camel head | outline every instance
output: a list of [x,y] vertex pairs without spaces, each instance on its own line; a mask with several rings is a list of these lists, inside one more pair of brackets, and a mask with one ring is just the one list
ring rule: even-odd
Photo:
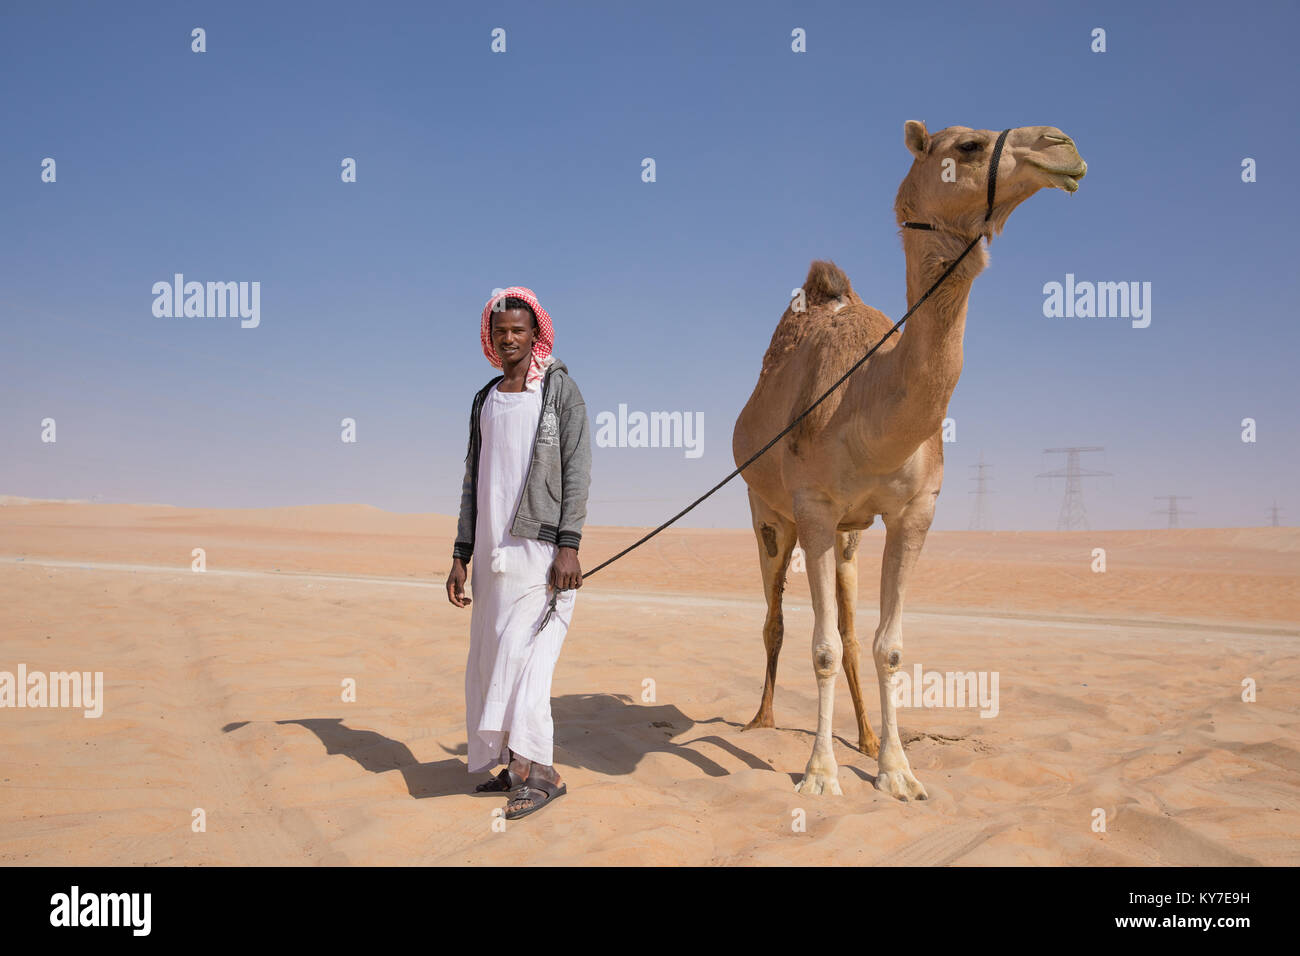
[[1071,138],[1054,126],[1014,127],[1008,134],[998,163],[993,214],[989,223],[983,222],[987,207],[988,174],[994,148],[1001,131],[954,126],[930,134],[923,122],[912,120],[905,123],[905,144],[915,159],[897,194],[895,208],[898,221],[929,222],[939,229],[969,237],[982,233],[990,239],[1001,231],[1013,210],[1040,189],[1053,186],[1073,194],[1088,169]]

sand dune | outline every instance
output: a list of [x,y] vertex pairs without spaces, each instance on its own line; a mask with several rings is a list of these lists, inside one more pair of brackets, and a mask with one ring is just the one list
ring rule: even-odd
[[[756,546],[749,531],[669,530],[592,578],[582,589],[553,687],[557,763],[571,790],[555,807],[494,832],[492,811],[505,800],[468,794],[462,688],[470,612],[451,607],[442,591],[456,522],[449,516],[392,514],[357,504],[239,511],[3,500],[0,518],[0,669],[103,671],[104,715],[91,719],[70,708],[0,709],[0,863],[17,864],[843,863],[852,864],[1300,864],[1300,529],[932,534],[908,594],[904,667],[1000,673],[998,716],[982,719],[977,708],[900,709],[910,762],[932,799],[903,805],[874,791],[875,761],[857,752],[852,705],[841,677],[835,721],[842,797],[796,795],[817,715],[806,577],[791,573],[774,729],[740,732],[757,707],[763,668]],[[863,533],[858,634],[868,645],[875,624],[881,529]],[[638,528],[587,528],[581,556],[588,569],[643,534]],[[1090,571],[1094,547],[1107,549],[1107,573]],[[193,548],[204,548],[208,573],[190,571]],[[357,702],[340,701],[343,679],[357,681]],[[1257,682],[1257,701],[1241,701],[1243,678]],[[880,715],[873,681],[866,702],[873,725]],[[206,832],[191,831],[195,808],[206,813]],[[1096,810],[1105,812],[1106,832],[1093,831]]]

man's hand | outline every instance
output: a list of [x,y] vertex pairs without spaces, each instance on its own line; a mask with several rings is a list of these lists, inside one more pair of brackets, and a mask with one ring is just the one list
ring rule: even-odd
[[581,587],[582,581],[582,574],[576,549],[569,547],[560,547],[548,574],[548,582],[553,588],[564,589],[573,589]]
[[452,567],[446,584],[449,601],[457,607],[467,607],[472,603],[472,599],[464,595],[464,586],[467,576],[467,569],[463,559],[454,556]]

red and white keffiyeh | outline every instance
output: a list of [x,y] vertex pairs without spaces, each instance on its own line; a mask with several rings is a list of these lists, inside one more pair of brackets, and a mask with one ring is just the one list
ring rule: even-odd
[[494,305],[507,297],[513,297],[521,299],[529,304],[536,316],[538,328],[525,381],[525,389],[534,390],[540,387],[546,370],[555,361],[551,354],[554,340],[552,321],[548,313],[541,306],[531,289],[516,286],[508,288],[490,298],[482,312],[481,337],[484,354],[494,367],[500,369],[503,364],[492,343],[491,334],[491,319]]

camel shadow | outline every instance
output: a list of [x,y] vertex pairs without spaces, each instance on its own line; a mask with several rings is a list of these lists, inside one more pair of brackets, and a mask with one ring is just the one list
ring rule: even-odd
[[[710,777],[727,776],[730,771],[690,746],[703,742],[717,747],[754,769],[778,772],[767,762],[720,735],[706,734],[676,743],[672,739],[707,724],[720,723],[738,728],[743,725],[720,718],[696,721],[672,705],[638,704],[623,694],[564,695],[551,701],[555,731],[555,762],[565,767],[581,767],[605,776],[630,775],[646,755],[665,752],[686,761]],[[349,728],[341,718],[298,718],[274,721],[278,725],[300,725],[315,734],[329,755],[344,755],[372,774],[399,771],[413,799],[465,794],[480,780],[466,772],[467,744],[443,749],[447,758],[421,763],[406,744],[374,731]],[[250,723],[244,721],[227,724],[221,729],[228,734]]]

